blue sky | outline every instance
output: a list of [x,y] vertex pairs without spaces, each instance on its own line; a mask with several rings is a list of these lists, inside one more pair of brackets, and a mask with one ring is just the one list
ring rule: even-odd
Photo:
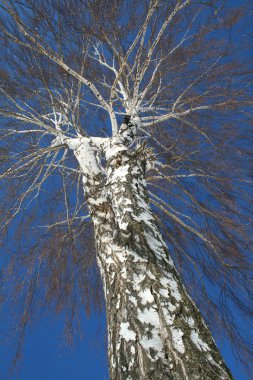
[[85,321],[85,336],[83,342],[77,342],[73,348],[64,347],[59,337],[62,332],[62,324],[54,318],[48,318],[39,323],[29,336],[25,345],[24,358],[20,376],[20,380],[30,380],[34,379],[39,380],[84,380],[108,380],[108,376],[105,347],[104,341],[105,337],[105,328],[104,324],[105,314],[95,315],[90,319]]
[[[105,380],[109,379],[108,375],[105,342],[106,338],[105,331],[105,313],[95,314],[88,319],[84,316],[84,322],[85,328],[83,340],[75,342],[74,347],[66,346],[61,338],[63,333],[63,322],[55,316],[48,317],[41,320],[30,329],[26,337],[22,358],[20,362],[20,371],[7,375],[10,363],[10,358],[3,345],[0,349],[0,379],[39,380],[94,380]],[[9,354],[13,353],[10,347]]]

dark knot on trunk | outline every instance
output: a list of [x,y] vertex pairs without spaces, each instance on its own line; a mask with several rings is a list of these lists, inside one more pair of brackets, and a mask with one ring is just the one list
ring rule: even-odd
[[123,121],[123,123],[128,125],[130,122],[131,116],[129,115],[125,115]]

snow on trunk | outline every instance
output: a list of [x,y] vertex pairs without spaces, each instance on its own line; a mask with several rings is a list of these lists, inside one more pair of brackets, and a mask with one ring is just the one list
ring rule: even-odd
[[[200,380],[231,379],[232,377],[224,362],[200,313],[183,286],[158,229],[149,204],[145,179],[146,158],[143,149],[129,149],[121,138],[116,137],[110,140],[105,152],[107,165],[103,173],[100,169],[90,144],[82,145],[74,152],[84,173],[84,186],[87,200],[94,225],[97,254],[97,259],[103,281],[107,316],[108,340],[108,350],[111,380],[142,379]],[[87,151],[91,166],[87,165]]]

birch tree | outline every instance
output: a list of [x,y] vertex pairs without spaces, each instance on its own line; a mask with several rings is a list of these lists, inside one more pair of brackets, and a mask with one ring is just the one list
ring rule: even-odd
[[236,319],[240,312],[247,321],[252,316],[252,261],[250,257],[251,151],[252,71],[250,61],[252,51],[248,33],[250,6],[232,9],[226,1],[158,0],[125,1],[121,0],[42,0],[1,0],[1,107],[1,124],[2,248],[7,261],[2,277],[3,311],[7,300],[19,301],[17,329],[21,344],[27,324],[50,309],[65,313],[67,331],[73,330],[83,306],[88,313],[91,304],[102,305],[104,297],[107,316],[108,358],[111,380],[122,379],[233,379],[221,356],[212,335],[228,337],[236,347],[239,358],[246,360],[251,348]]

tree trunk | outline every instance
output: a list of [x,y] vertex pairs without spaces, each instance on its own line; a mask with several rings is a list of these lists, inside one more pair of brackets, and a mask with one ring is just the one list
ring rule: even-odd
[[108,342],[108,350],[111,380],[142,379],[200,380],[233,379],[225,364],[199,311],[184,288],[157,227],[149,205],[145,179],[146,156],[143,149],[129,149],[120,139],[114,138],[106,149],[106,168],[103,174],[99,169],[99,165],[88,168],[87,160],[81,158],[87,148],[81,147],[75,152],[84,173],[84,177],[86,196],[94,226],[98,263],[103,281],[107,316]]

